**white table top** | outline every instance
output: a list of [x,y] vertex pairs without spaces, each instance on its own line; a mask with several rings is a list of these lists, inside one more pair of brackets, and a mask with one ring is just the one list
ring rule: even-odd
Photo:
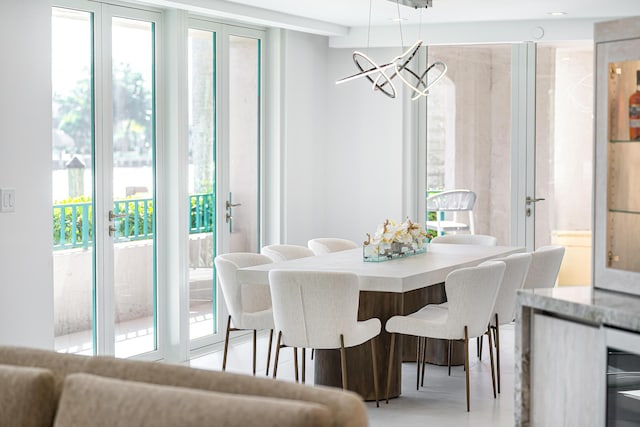
[[239,269],[237,274],[240,282],[250,284],[268,284],[268,272],[273,269],[288,270],[333,271],[352,272],[360,277],[360,290],[402,293],[444,282],[447,274],[458,268],[474,266],[486,260],[524,251],[523,247],[444,244],[430,244],[426,253],[398,259],[381,262],[364,262],[362,258],[362,248],[309,257]]

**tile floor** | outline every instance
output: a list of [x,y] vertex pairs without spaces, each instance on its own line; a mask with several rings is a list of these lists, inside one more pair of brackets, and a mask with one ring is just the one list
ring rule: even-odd
[[[462,367],[453,367],[451,377],[447,377],[447,367],[428,365],[425,375],[425,386],[416,391],[415,380],[415,363],[403,363],[403,384],[401,397],[390,400],[388,405],[383,402],[377,409],[374,402],[366,402],[371,427],[394,426],[425,426],[448,427],[472,426],[476,427],[491,426],[514,426],[514,390],[514,324],[501,327],[501,339],[502,387],[497,399],[492,396],[490,369],[485,338],[485,352],[480,362],[475,355],[475,345],[470,346],[472,353],[470,357],[471,411],[467,414],[465,403],[465,377]],[[251,373],[251,341],[248,336],[233,340],[229,353],[227,369],[232,372]],[[222,349],[194,358],[190,362],[190,366],[206,369],[220,369],[222,362]],[[293,358],[291,349],[282,349],[277,377],[282,380],[293,381]],[[259,336],[257,369],[259,375],[264,375],[266,364],[266,349],[268,341],[268,334]],[[307,360],[306,383],[313,382],[313,361]]]

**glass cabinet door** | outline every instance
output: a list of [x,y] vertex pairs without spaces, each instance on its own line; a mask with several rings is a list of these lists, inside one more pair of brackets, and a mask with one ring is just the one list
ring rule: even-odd
[[609,268],[640,272],[640,170],[638,166],[640,162],[640,60],[634,61],[612,62],[608,64],[608,132],[607,211],[607,264]]

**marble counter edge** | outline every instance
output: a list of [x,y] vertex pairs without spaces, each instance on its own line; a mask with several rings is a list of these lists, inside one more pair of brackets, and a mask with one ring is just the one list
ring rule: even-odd
[[605,291],[595,290],[589,287],[582,287],[585,289],[575,290],[570,290],[555,296],[550,289],[548,294],[535,293],[539,290],[518,290],[516,298],[517,311],[523,307],[527,307],[556,314],[563,317],[572,318],[578,321],[599,325],[610,326],[640,332],[640,298],[631,295],[627,295]]

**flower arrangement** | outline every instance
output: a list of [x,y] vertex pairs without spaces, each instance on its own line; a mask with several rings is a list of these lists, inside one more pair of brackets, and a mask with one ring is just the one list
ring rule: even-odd
[[424,230],[421,225],[413,222],[407,218],[405,222],[397,223],[392,219],[387,219],[384,223],[379,225],[373,237],[367,232],[367,240],[363,244],[363,257],[365,261],[382,261],[426,252],[426,244],[433,237],[431,233]]

